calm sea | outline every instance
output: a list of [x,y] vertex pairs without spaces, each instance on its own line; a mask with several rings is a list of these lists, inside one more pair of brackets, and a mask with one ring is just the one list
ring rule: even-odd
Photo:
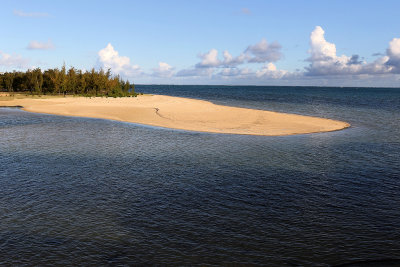
[[351,123],[351,128],[336,132],[278,137],[246,136],[202,133],[167,129],[98,119],[76,118],[29,113],[13,108],[0,108],[0,265],[89,265],[94,266],[137,265],[221,265],[326,266],[369,261],[370,265],[392,266],[399,264],[400,254],[400,89],[370,88],[335,88],[212,86],[138,86],[137,91],[210,100],[220,104],[326,117]]

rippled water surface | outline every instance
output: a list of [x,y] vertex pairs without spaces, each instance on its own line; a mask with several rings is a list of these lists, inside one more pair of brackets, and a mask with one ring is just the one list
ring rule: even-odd
[[30,113],[11,108],[0,108],[0,265],[112,265],[157,264],[180,265],[235,264],[242,265],[259,264],[280,266],[307,265],[323,266],[386,259],[395,264],[400,257],[400,89],[264,87],[168,86],[137,86],[138,91],[205,99],[222,104],[321,116],[350,122],[352,127],[343,131],[283,137],[271,137],[211,134],[166,129],[97,119],[75,118]]

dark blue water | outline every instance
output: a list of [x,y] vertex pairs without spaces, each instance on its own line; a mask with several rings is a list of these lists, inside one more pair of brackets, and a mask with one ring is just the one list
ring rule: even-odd
[[300,265],[325,266],[364,261],[381,264],[397,264],[400,257],[400,89],[202,86],[138,86],[137,91],[205,99],[222,104],[312,115],[347,121],[352,124],[351,128],[336,132],[280,137],[247,136],[199,133],[158,128],[104,120],[35,114],[8,108],[0,109],[0,265],[123,265],[144,264],[181,265],[248,265],[293,266]]

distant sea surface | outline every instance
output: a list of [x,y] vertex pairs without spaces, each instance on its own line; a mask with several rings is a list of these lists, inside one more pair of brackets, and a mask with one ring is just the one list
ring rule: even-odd
[[335,132],[276,137],[251,136],[203,133],[169,129],[98,119],[67,117],[30,113],[14,108],[0,108],[0,265],[90,265],[94,266],[115,265],[225,265],[322,266],[346,264],[363,264],[395,266],[400,258],[400,89],[376,88],[359,88],[200,86],[137,85],[136,90],[144,93],[169,95],[208,100],[219,104],[324,117],[350,122],[351,128]]

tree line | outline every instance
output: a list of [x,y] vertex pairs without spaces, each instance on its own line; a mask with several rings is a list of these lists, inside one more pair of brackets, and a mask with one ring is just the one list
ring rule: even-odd
[[134,84],[130,84],[128,80],[121,79],[119,75],[112,75],[109,68],[106,72],[101,68],[98,72],[93,68],[89,71],[78,70],[72,67],[68,69],[63,65],[61,69],[56,68],[43,71],[39,68],[28,70],[25,72],[19,72],[15,71],[11,72],[0,73],[0,91],[29,93],[34,94],[67,95],[65,94],[91,96],[109,96],[114,97],[135,96]]

